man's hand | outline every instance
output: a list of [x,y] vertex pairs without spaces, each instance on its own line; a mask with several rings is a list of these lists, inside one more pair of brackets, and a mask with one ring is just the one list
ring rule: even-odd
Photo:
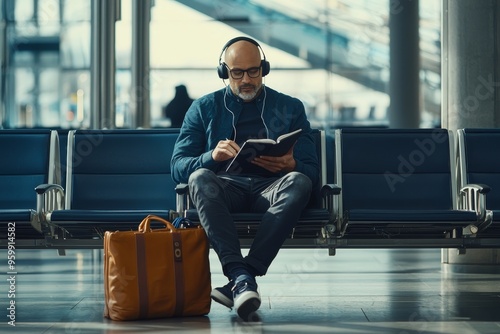
[[237,153],[240,149],[239,145],[235,142],[231,140],[227,139],[227,140],[220,140],[215,148],[212,152],[212,158],[216,161],[224,161],[233,158]]
[[296,166],[296,162],[293,156],[293,145],[290,150],[284,155],[280,157],[264,156],[258,156],[251,162],[270,171],[274,173],[281,172],[290,172],[294,170]]

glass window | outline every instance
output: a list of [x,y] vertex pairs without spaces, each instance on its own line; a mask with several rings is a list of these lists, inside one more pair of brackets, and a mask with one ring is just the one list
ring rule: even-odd
[[[301,1],[273,0],[234,1],[223,6],[217,1],[190,1],[156,0],[151,10],[150,35],[150,64],[149,85],[151,126],[169,126],[169,121],[163,114],[162,109],[174,96],[176,86],[184,84],[193,99],[223,87],[226,83],[218,77],[216,71],[222,46],[234,36],[248,35],[259,41],[271,66],[271,74],[265,78],[266,85],[303,100],[313,126],[328,126],[344,122],[352,124],[378,124],[387,122],[389,66],[389,34],[388,30],[389,6],[387,0],[305,0]],[[12,127],[35,126],[86,127],[90,126],[91,12],[91,0],[4,0],[9,61],[1,86],[6,93],[6,119],[2,120],[2,125]],[[440,1],[420,0],[420,27],[422,63],[421,74],[424,107],[422,119],[430,125],[440,118]],[[121,0],[121,20],[116,22],[116,127],[126,127],[133,124],[130,113],[131,94],[132,38],[132,0]]]
[[[271,66],[271,74],[264,79],[268,86],[301,99],[304,103],[314,126],[337,123],[341,120],[347,122],[386,122],[385,113],[389,102],[387,93],[375,89],[372,81],[385,82],[388,78],[388,64],[387,25],[387,11],[382,11],[378,8],[375,16],[368,6],[373,6],[372,1],[358,1],[354,4],[350,1],[299,1],[269,0],[237,1],[231,6],[208,5],[190,8],[175,1],[158,0],[153,8],[151,27],[151,122],[158,124],[167,124],[161,109],[173,98],[176,85],[185,84],[191,97],[196,98],[223,87],[226,83],[219,79],[215,70],[222,47],[230,38],[242,35],[250,35],[259,41]],[[369,33],[375,29],[379,30],[380,40],[376,45]],[[252,35],[252,30],[262,35],[261,39]],[[266,43],[265,36],[271,37],[272,43]]]
[[50,0],[22,1],[6,0],[7,4],[7,43],[10,62],[6,72],[6,90],[13,92],[14,99],[6,100],[7,112],[3,125],[9,127],[77,127],[89,125],[85,121],[77,122],[73,114],[80,104],[80,109],[89,108],[90,94],[89,86],[90,52],[90,0]]

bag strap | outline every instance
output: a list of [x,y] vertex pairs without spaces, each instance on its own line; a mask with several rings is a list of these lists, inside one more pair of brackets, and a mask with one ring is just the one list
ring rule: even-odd
[[138,228],[139,232],[145,233],[147,232],[151,232],[151,228],[150,226],[152,221],[157,221],[163,223],[166,227],[168,229],[174,232],[176,228],[168,221],[158,216],[154,215],[149,215],[143,219]]
[[181,233],[172,233],[173,242],[174,262],[175,290],[176,292],[176,299],[174,315],[181,316],[183,312],[184,306],[184,280],[185,282],[184,274],[183,265],[182,242]]
[[146,318],[148,314],[149,310],[149,300],[147,270],[146,261],[147,263],[144,235],[139,233],[135,234],[136,240],[137,264],[137,272],[139,304],[139,318]]
[[[142,233],[135,234],[136,240],[138,285],[139,305],[139,318],[145,318],[148,316],[149,308],[149,300],[147,270],[147,260],[146,256],[145,235]],[[185,300],[184,291],[185,289],[184,280],[185,282],[183,266],[182,237],[180,233],[173,231],[172,236],[172,242],[174,261],[174,269],[173,267],[175,290],[175,303],[174,316],[182,316],[184,308]]]

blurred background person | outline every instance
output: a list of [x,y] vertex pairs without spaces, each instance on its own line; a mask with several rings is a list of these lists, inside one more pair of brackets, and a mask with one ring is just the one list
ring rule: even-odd
[[163,107],[163,116],[170,119],[171,123],[170,127],[176,128],[181,128],[186,112],[191,105],[193,100],[189,95],[187,89],[185,85],[182,84],[175,87],[175,96],[167,105]]

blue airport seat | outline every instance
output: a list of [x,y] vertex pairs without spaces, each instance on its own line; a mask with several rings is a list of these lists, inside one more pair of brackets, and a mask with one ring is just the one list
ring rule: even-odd
[[66,186],[66,174],[67,152],[67,140],[69,132],[77,129],[57,129],[57,131],[59,139],[59,144],[60,148],[59,149],[60,161],[61,181],[60,183],[63,188],[67,187]]
[[[316,145],[317,154],[320,161],[320,183],[316,185],[309,204],[302,214],[296,227],[285,243],[283,247],[296,247],[316,245],[323,236],[324,229],[330,226],[332,216],[330,211],[331,207],[329,201],[332,197],[332,193],[336,191],[328,187],[326,183],[327,175],[327,163],[325,154],[326,140],[325,131],[314,129],[313,134]],[[262,217],[262,213],[239,212],[241,213],[234,213],[233,217],[242,245],[249,245],[255,234]],[[175,188],[178,193],[177,206],[177,210],[180,214],[194,222],[199,222],[198,214],[196,209],[190,201],[189,197],[187,184],[180,184]]]
[[325,147],[326,179],[327,184],[335,184],[335,130],[330,129],[325,131]]
[[384,129],[388,128],[388,125],[384,123],[375,123],[365,122],[360,124],[348,123],[350,124],[342,123],[336,123],[330,126],[325,130],[326,140],[326,158],[327,184],[334,184],[335,182],[335,131],[339,129],[348,129],[352,128],[359,129],[357,128],[368,129]]
[[[338,203],[337,220],[337,227],[342,238],[393,239],[421,239],[421,245],[428,246],[423,239],[436,239],[459,238],[472,235],[479,220],[476,212],[458,209],[455,158],[455,148],[453,132],[443,129],[353,129],[336,129],[336,181],[341,190]],[[392,245],[404,245],[404,241],[398,241]],[[439,243],[434,243],[433,246],[439,247]]]
[[[132,130],[118,129],[116,130],[75,130],[68,132],[67,167],[66,186],[64,190],[64,205],[55,210],[43,213],[44,223],[58,233],[57,239],[66,238],[92,239],[101,237],[106,230],[136,230],[143,218],[150,214],[158,215],[170,221],[175,213],[175,185],[171,179],[170,160],[179,130],[169,129],[136,129]],[[43,194],[51,185],[38,188],[39,194]]]
[[465,208],[477,211],[481,218],[481,222],[478,227],[478,235],[496,236],[500,237],[500,162],[498,145],[500,144],[500,129],[496,128],[486,129],[466,128],[457,130],[458,140],[459,168],[459,185],[460,205]]
[[[46,129],[42,130],[22,129],[10,129],[8,130],[0,130],[0,154],[2,162],[0,166],[0,221],[3,226],[9,223],[15,223],[15,229],[16,239],[44,238],[36,212],[37,206],[37,196],[35,192],[35,187],[41,184],[50,183],[56,184],[60,182],[60,174],[58,168],[58,137],[57,132]],[[2,241],[6,240],[5,235],[7,229],[2,228],[1,235]]]

